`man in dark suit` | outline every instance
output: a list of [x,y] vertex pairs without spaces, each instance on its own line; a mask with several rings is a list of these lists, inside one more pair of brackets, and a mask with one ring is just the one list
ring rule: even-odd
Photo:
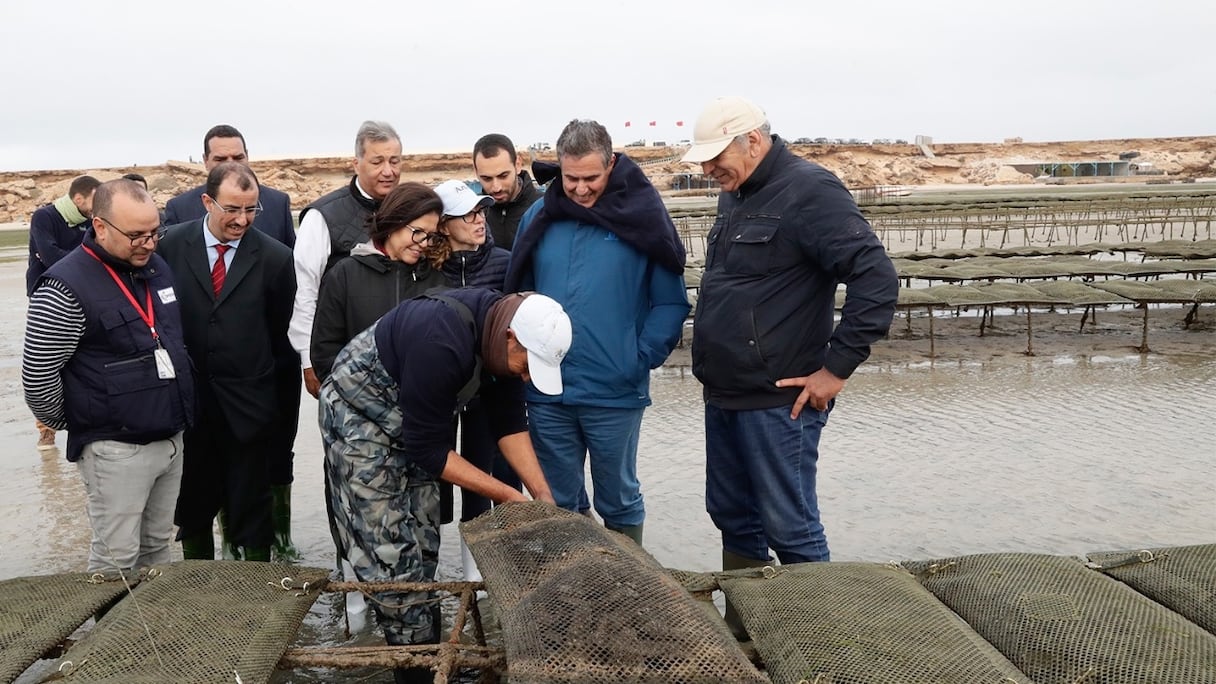
[[251,227],[260,210],[259,187],[254,173],[241,162],[223,162],[210,171],[203,196],[207,216],[171,227],[159,248],[175,276],[177,296],[181,303],[185,342],[197,374],[198,410],[194,427],[186,432],[184,470],[176,517],[185,558],[214,559],[212,527],[216,514],[223,509],[227,518],[226,541],[236,548],[238,559],[269,561],[272,540],[270,454],[285,404],[298,406],[299,396],[283,397],[275,382],[277,361],[290,347],[287,335],[295,294],[294,264],[291,250]]
[[[291,484],[293,480],[294,442],[298,428],[299,398],[302,383],[299,354],[288,348],[278,360],[277,384],[285,402],[295,396],[293,404],[282,406],[277,440],[271,450],[271,480],[274,510],[275,552],[280,559],[286,561],[298,560],[298,554],[291,540],[290,527]],[[294,248],[296,237],[289,195],[259,183],[258,200],[263,210],[253,219],[253,227],[281,242],[289,248]],[[244,136],[233,126],[222,124],[211,128],[204,137],[203,163],[208,172],[222,162],[236,162],[248,165],[248,156]],[[165,224],[171,225],[202,217],[206,211],[203,201],[205,186],[200,185],[169,200],[165,208]],[[225,545],[225,557],[233,556]],[[221,515],[221,529],[226,519]]]
[[[259,185],[259,200],[263,208],[254,221],[253,227],[273,237],[290,248],[294,247],[296,235],[290,204],[290,197],[285,193],[263,185]],[[211,128],[204,137],[204,147],[203,164],[208,173],[217,165],[227,160],[249,165],[244,137],[238,130],[230,125],[221,124]],[[206,186],[200,185],[177,195],[167,202],[165,208],[165,225],[172,225],[202,217],[205,213],[202,197]]]

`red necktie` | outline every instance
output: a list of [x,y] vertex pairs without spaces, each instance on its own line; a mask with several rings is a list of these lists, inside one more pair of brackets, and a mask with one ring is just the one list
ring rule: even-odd
[[215,247],[217,254],[217,258],[211,272],[211,279],[213,287],[213,293],[217,299],[223,288],[224,282],[226,275],[226,267],[224,257],[225,253],[231,246],[223,244],[217,244]]

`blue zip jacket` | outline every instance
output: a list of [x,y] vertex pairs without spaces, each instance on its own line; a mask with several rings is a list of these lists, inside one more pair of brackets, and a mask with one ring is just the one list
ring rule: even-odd
[[[520,279],[520,290],[534,290],[559,301],[571,319],[573,332],[572,346],[561,366],[564,389],[563,395],[547,396],[528,386],[527,402],[622,408],[638,408],[650,405],[649,370],[662,364],[680,340],[683,325],[690,308],[682,275],[660,265],[604,227],[572,220],[557,220],[548,227],[535,246]],[[522,218],[515,245],[520,244],[546,200],[538,200]]]

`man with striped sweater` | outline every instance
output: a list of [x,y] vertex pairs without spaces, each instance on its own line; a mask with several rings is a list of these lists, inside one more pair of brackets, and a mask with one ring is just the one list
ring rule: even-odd
[[94,195],[92,220],[81,244],[46,271],[36,282],[29,304],[22,371],[26,402],[36,418],[54,428],[68,430],[66,459],[77,464],[87,493],[86,506],[93,533],[87,570],[106,573],[168,562],[174,511],[182,472],[182,432],[193,421],[194,399],[192,371],[183,340],[181,318],[170,270],[155,251],[164,230],[156,207],[146,190],[131,180],[121,179],[101,184]]

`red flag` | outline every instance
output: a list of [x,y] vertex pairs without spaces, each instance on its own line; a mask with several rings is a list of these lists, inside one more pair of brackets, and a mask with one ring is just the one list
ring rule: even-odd
[[624,124],[624,127],[629,127],[631,126],[631,122],[630,121],[626,121]]
[[657,125],[657,122],[655,121],[650,121],[649,124],[649,126],[653,127]]
[[685,124],[684,123],[681,119],[680,121],[676,121],[675,124],[677,127],[681,127]]

